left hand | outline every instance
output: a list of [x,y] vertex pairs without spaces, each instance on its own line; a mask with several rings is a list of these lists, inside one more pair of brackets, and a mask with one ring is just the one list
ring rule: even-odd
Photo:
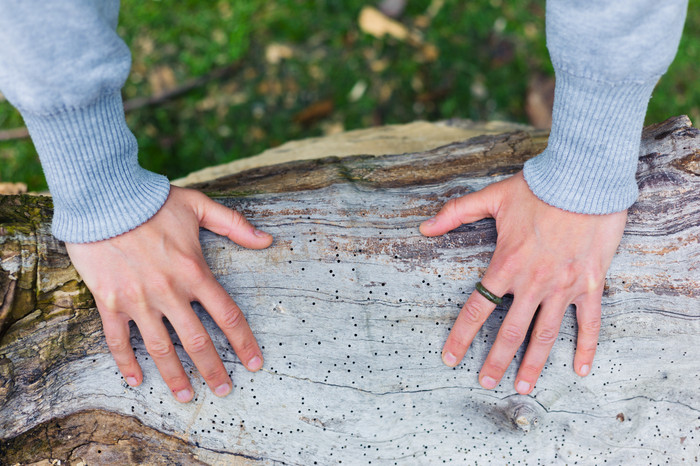
[[[441,235],[462,225],[490,217],[495,218],[498,235],[496,247],[490,264],[481,281],[485,288],[498,296],[513,294],[514,299],[480,372],[479,381],[484,388],[491,389],[496,387],[526,336],[531,321],[535,319],[532,335],[515,381],[515,390],[521,394],[531,393],[557,337],[568,304],[575,304],[579,331],[573,369],[581,376],[587,375],[591,369],[601,323],[601,301],[606,273],[623,234],[627,216],[626,211],[605,215],[591,215],[568,212],[544,203],[531,192],[521,172],[512,177],[489,186],[480,191],[447,202],[437,215],[421,224],[420,231],[427,236]],[[447,366],[454,367],[461,361],[480,328],[496,306],[475,290],[467,300],[456,321],[443,348],[442,359]]]
[[244,248],[261,249],[268,247],[273,240],[269,234],[256,230],[242,215],[215,202],[200,192],[173,186],[165,203],[151,219],[131,231],[102,241],[81,244],[67,243],[66,247],[74,266],[92,293],[102,320],[107,344],[122,375],[129,385],[138,386],[144,378],[130,343],[129,321],[134,321],[140,330],[146,348],[173,395],[178,401],[187,402],[193,398],[194,391],[162,319],[167,318],[177,333],[184,348],[213,393],[223,397],[230,392],[233,385],[210,336],[191,306],[191,301],[197,301],[207,310],[229,341],[244,366],[251,371],[258,371],[263,365],[262,353],[242,311],[215,278],[204,259],[199,239],[200,226],[227,237]]

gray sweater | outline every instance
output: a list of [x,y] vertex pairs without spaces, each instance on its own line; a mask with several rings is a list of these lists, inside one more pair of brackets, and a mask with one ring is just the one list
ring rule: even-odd
[[[138,165],[136,140],[126,125],[120,91],[130,70],[130,50],[116,34],[119,1],[64,0],[53,2],[33,0],[0,0],[0,91],[21,111],[40,157],[54,201],[53,234],[67,242],[91,242],[113,237],[139,226],[155,214],[168,197],[169,185],[167,178],[147,171]],[[653,88],[674,57],[687,11],[687,0],[547,0],[547,43],[556,73],[555,101],[552,130],[547,150],[525,164],[524,176],[533,193],[550,205],[579,213],[602,214],[627,209],[637,197],[635,173],[644,114]]]

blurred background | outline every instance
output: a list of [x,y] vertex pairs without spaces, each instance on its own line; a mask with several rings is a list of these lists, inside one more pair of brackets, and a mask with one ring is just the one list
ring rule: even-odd
[[[545,42],[544,1],[475,0],[281,0],[181,1],[123,0],[118,31],[132,50],[133,68],[123,91],[129,125],[139,141],[141,165],[173,179],[204,167],[253,155],[290,140],[379,125],[458,117],[479,120],[505,120],[546,127],[550,124],[554,80]],[[700,15],[697,10],[700,0],[692,0],[678,56],[654,93],[647,116],[647,124],[685,113],[697,124],[700,120],[700,80],[696,79],[700,54]],[[0,95],[0,182],[24,182],[30,191],[47,189],[34,147],[24,131],[21,116]]]

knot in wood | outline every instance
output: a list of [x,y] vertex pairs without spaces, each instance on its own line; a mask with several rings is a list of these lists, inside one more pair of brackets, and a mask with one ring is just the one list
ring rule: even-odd
[[512,409],[511,420],[516,427],[526,433],[537,426],[539,422],[539,413],[531,403],[524,402],[520,403],[516,403]]

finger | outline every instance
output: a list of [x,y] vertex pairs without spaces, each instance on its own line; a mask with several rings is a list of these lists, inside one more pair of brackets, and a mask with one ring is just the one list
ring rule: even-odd
[[421,233],[426,236],[439,236],[458,227],[463,224],[470,223],[489,217],[492,217],[494,213],[494,198],[493,194],[494,190],[490,186],[479,191],[474,192],[461,197],[449,200],[435,216],[423,222],[419,228]]
[[[459,314],[449,334],[442,351],[442,360],[447,366],[454,367],[462,360],[477,333],[496,306],[495,304],[488,300],[477,291],[474,291],[469,297]],[[494,273],[488,269],[481,282],[490,291],[500,297],[506,291],[505,287],[496,284],[506,282],[490,278]]]
[[526,352],[521,363],[515,383],[515,388],[518,393],[525,395],[530,393],[534,387],[546,363],[549,354],[556,340],[566,308],[566,304],[559,302],[554,303],[544,302],[536,318],[535,323]]
[[587,293],[582,300],[575,303],[578,328],[577,344],[574,361],[574,368],[578,375],[585,376],[590,373],[596,350],[601,326],[601,307],[602,290],[591,293]]
[[189,401],[193,398],[194,392],[191,386],[188,378],[176,353],[170,337],[162,320],[156,316],[149,316],[144,320],[136,322],[144,341],[147,351],[153,359],[163,379],[177,400],[184,403]]
[[273,239],[271,235],[256,229],[243,215],[236,211],[228,208],[214,201],[202,194],[198,201],[198,213],[200,226],[220,235],[225,236],[241,246],[252,249],[263,249],[271,245]]
[[177,332],[184,347],[193,362],[213,393],[221,397],[226,396],[232,390],[232,383],[209,335],[194,312],[190,308],[174,312],[169,316],[169,320]]
[[213,277],[202,285],[197,294],[196,298],[212,317],[229,341],[238,357],[248,370],[255,372],[261,368],[263,363],[262,354],[257,342],[242,312],[233,300]]
[[115,361],[121,373],[128,384],[133,387],[140,385],[143,379],[142,371],[135,357],[130,341],[129,318],[125,315],[101,313],[104,333],[106,342]]
[[492,389],[496,387],[525,338],[539,301],[532,298],[516,294],[512,305],[502,323],[494,343],[482,367],[479,377],[480,384],[485,388]]

